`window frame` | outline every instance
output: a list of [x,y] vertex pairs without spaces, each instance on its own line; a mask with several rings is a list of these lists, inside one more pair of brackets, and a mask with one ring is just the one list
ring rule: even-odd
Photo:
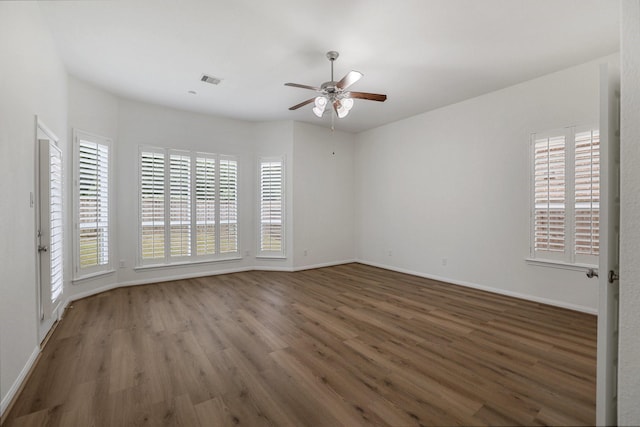
[[[530,170],[529,187],[529,257],[525,259],[529,264],[574,269],[594,268],[598,266],[599,260],[599,255],[591,255],[577,254],[575,246],[576,236],[576,185],[575,181],[576,175],[575,165],[576,159],[576,135],[585,132],[599,132],[597,125],[582,125],[580,126],[572,126],[540,132],[535,132],[530,135],[529,148],[529,166]],[[564,137],[565,144],[564,155],[564,188],[565,192],[564,201],[564,250],[560,252],[553,252],[535,249],[535,145],[536,141],[545,138],[560,137]]]
[[[113,218],[114,214],[113,203],[114,197],[113,172],[114,168],[113,161],[114,156],[113,153],[114,144],[113,139],[79,129],[73,128],[73,241],[74,242],[73,277],[74,282],[90,278],[112,273],[114,272],[113,245],[115,230],[113,226]],[[79,180],[80,176],[80,147],[81,141],[86,141],[94,144],[107,146],[108,150],[107,159],[108,164],[107,167],[107,233],[108,237],[107,246],[107,263],[89,267],[82,267],[80,259],[80,199],[79,188],[80,184]]]
[[[210,262],[236,260],[240,260],[240,192],[239,177],[240,163],[237,156],[211,153],[189,150],[140,145],[138,149],[137,163],[138,171],[137,179],[138,191],[137,202],[138,206],[137,245],[136,265],[134,269],[177,266]],[[163,257],[153,258],[144,258],[142,244],[142,152],[152,152],[164,155],[164,174],[163,195],[164,219],[162,223],[164,228]],[[190,226],[191,230],[190,255],[172,256],[171,251],[171,244],[170,227],[166,227],[171,220],[170,167],[171,155],[189,155],[190,163]],[[214,160],[215,169],[213,177],[214,181],[215,253],[198,255],[197,192],[198,181],[197,170],[197,163],[200,158]],[[236,251],[220,253],[220,163],[222,159],[234,161],[236,165]]]
[[[262,157],[258,158],[257,165],[257,221],[256,258],[267,258],[285,259],[286,257],[286,181],[286,160],[284,155],[280,156],[276,156]],[[281,243],[281,249],[278,251],[268,251],[262,250],[262,163],[280,162],[281,164]]]

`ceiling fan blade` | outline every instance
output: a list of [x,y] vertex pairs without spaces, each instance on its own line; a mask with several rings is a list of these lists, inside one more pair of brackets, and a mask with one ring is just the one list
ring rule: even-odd
[[316,91],[320,91],[320,88],[307,85],[305,85],[294,83],[285,83],[285,86],[297,87],[298,88],[308,89]]
[[341,89],[345,89],[356,82],[361,78],[362,78],[363,74],[357,71],[352,70],[343,77],[336,85],[337,88]]
[[382,94],[377,94],[361,92],[348,92],[347,96],[351,98],[363,99],[376,101],[383,102],[387,99],[387,96]]
[[306,105],[311,103],[315,101],[315,98],[311,98],[309,99],[304,101],[300,103],[289,108],[289,110],[295,110]]

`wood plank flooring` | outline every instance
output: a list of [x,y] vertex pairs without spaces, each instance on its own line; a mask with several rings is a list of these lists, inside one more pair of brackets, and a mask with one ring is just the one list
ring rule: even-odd
[[118,289],[74,302],[53,334],[31,376],[3,426],[227,426],[306,426],[529,425],[592,425],[595,421],[596,317],[357,264],[350,264],[295,273],[247,272]]

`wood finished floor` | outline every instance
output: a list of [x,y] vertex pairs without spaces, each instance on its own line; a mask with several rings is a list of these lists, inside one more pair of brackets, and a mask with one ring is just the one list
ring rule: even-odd
[[356,264],[293,273],[248,272],[117,289],[75,302],[51,337],[31,377],[2,426],[134,426],[138,425],[231,426],[288,426],[541,425],[591,425],[595,423],[596,317]]

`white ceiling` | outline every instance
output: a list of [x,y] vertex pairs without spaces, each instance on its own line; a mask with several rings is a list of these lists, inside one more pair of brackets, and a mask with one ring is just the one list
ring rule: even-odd
[[[109,1],[48,1],[39,3],[69,73],[123,96],[186,110],[254,121],[285,119],[329,125],[330,118],[316,119],[310,105],[293,112],[287,108],[315,95],[313,91],[283,86],[286,81],[316,86],[330,79],[330,65],[324,54],[331,49],[341,53],[335,64],[336,80],[352,69],[364,72],[364,77],[352,86],[352,90],[388,94],[386,103],[357,100],[349,116],[336,123],[336,129],[358,132],[466,99],[618,51],[619,47],[619,2],[614,0],[269,0],[117,0]],[[223,79],[217,87],[199,81],[204,72]]]

